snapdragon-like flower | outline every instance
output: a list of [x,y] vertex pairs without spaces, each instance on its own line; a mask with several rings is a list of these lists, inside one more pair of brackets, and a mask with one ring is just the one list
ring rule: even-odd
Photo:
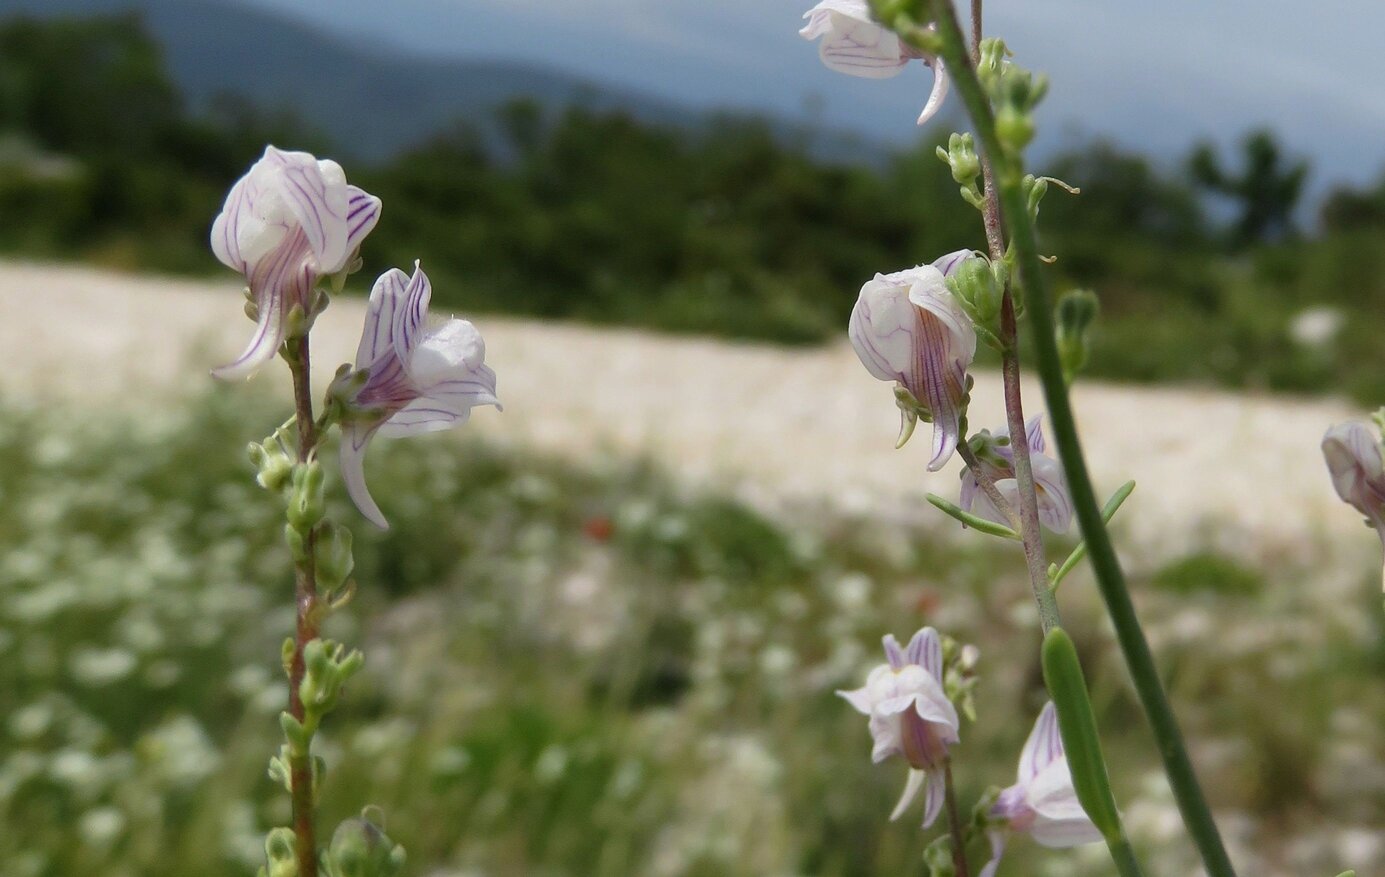
[[992,877],[999,865],[1009,832],[1026,832],[1043,846],[1054,848],[1070,847],[1100,841],[1102,836],[1085,812],[1077,799],[1059,731],[1055,706],[1049,701],[1041,712],[1022,750],[1016,783],[1001,792],[989,813],[993,827],[988,831],[993,855],[977,877]]
[[[928,469],[941,469],[953,452],[960,437],[960,421],[967,393],[967,371],[975,355],[976,330],[945,281],[973,252],[966,249],[948,254],[929,264],[886,275],[879,274],[862,287],[850,319],[848,334],[856,353],[867,370],[878,379],[897,382],[917,404],[917,411],[933,421],[932,454]],[[901,435],[906,439],[916,413],[903,407],[905,421]]]
[[1367,523],[1374,528],[1385,546],[1385,464],[1379,440],[1366,423],[1350,422],[1330,427],[1324,436],[1321,447],[1335,489],[1341,499],[1351,505],[1364,515]]
[[340,462],[346,490],[365,518],[385,529],[388,524],[369,492],[364,477],[363,462],[368,443],[377,433],[385,437],[407,436],[440,430],[465,422],[476,405],[498,405],[495,372],[484,364],[485,344],[478,330],[468,321],[453,318],[429,330],[426,325],[432,289],[428,279],[417,263],[412,278],[395,268],[380,276],[372,291],[354,370],[338,376],[330,393],[344,410]]
[[940,638],[934,628],[926,627],[914,634],[906,648],[901,648],[892,634],[883,639],[887,662],[871,670],[864,688],[836,692],[869,718],[869,729],[873,739],[872,761],[878,763],[898,754],[909,763],[909,774],[904,793],[889,818],[897,819],[910,805],[921,789],[925,791],[923,826],[928,827],[934,822],[943,804],[945,789],[944,773],[948,746],[959,741],[959,719],[955,708],[945,693],[943,681],[943,657]]
[[[1073,507],[1063,470],[1058,461],[1044,453],[1046,447],[1040,416],[1035,416],[1025,425],[1040,522],[1055,533],[1065,533],[1071,526]],[[976,454],[982,472],[992,480],[1001,494],[1014,506],[1018,501],[1018,486],[1013,467],[1013,446],[1008,442],[1009,431],[1006,425],[992,434],[983,432],[980,437],[982,446]],[[981,489],[975,475],[970,468],[963,471],[959,504],[964,509],[988,520],[1003,524],[1009,523]]]
[[249,344],[235,361],[212,372],[222,379],[246,378],[273,356],[285,338],[289,312],[298,304],[306,315],[311,308],[313,291],[320,279],[349,270],[363,240],[379,220],[381,200],[347,183],[342,167],[332,160],[319,160],[307,153],[285,151],[269,146],[260,160],[233,186],[211,230],[211,248],[222,263],[240,272],[246,279],[255,308],[257,324]]
[[822,38],[819,48],[821,60],[830,70],[867,78],[888,78],[899,74],[910,61],[917,59],[935,71],[932,89],[918,120],[920,126],[934,116],[945,99],[949,86],[949,77],[940,59],[916,49],[906,43],[896,34],[874,20],[867,0],[823,0],[803,15],[809,21],[799,32],[802,37],[811,40]]

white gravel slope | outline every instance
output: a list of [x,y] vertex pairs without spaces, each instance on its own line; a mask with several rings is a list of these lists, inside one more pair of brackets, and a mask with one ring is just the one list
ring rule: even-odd
[[[927,425],[905,451],[892,449],[898,421],[889,388],[866,374],[845,342],[825,349],[795,350],[482,317],[476,321],[484,333],[506,411],[479,410],[471,426],[489,436],[578,457],[602,450],[651,455],[690,484],[729,486],[760,502],[825,502],[865,513],[914,513],[926,490],[954,494],[957,470],[925,474]],[[1123,546],[1166,555],[1210,543],[1273,562],[1341,551],[1337,560],[1363,564],[1378,547],[1352,511],[1335,500],[1317,446],[1327,424],[1361,414],[1344,402],[1251,396],[1201,390],[1136,388],[1087,382],[1075,391],[1082,435],[1097,479],[1107,491],[1128,477],[1141,484],[1123,517]],[[0,371],[0,393],[35,403],[50,399],[129,406],[210,381],[205,369],[230,359],[249,336],[238,285],[115,275],[79,268],[0,262],[0,345],[9,366]],[[354,353],[362,311],[359,298],[335,302],[320,321],[315,350],[319,381]],[[975,426],[999,424],[999,375],[978,374],[971,420]],[[1037,387],[1027,394],[1030,412],[1041,410]],[[284,380],[279,369],[254,380]]]

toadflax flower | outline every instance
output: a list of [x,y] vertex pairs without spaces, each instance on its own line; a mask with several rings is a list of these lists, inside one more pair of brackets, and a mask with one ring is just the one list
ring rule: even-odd
[[1102,836],[1078,801],[1059,732],[1055,705],[1047,702],[1021,752],[1017,782],[1000,793],[989,814],[992,857],[977,877],[992,877],[998,867],[1009,832],[1027,832],[1041,845],[1052,848],[1061,848],[1101,841]]
[[332,386],[331,395],[343,411],[340,463],[347,492],[365,517],[383,529],[389,526],[370,494],[364,478],[363,461],[368,444],[377,433],[388,438],[438,431],[465,422],[476,405],[500,405],[496,395],[496,374],[484,364],[485,344],[478,330],[468,321],[453,318],[430,330],[425,326],[431,295],[430,281],[416,262],[412,278],[395,268],[382,275],[373,286],[354,371],[343,371]]
[[941,60],[907,44],[896,34],[874,20],[867,0],[823,0],[803,15],[809,21],[799,32],[802,37],[811,40],[822,38],[819,48],[820,58],[826,66],[835,71],[866,78],[888,78],[899,74],[910,61],[917,59],[935,71],[932,89],[918,120],[920,126],[934,116],[945,99],[949,85],[949,78]]
[[1324,436],[1321,447],[1335,490],[1341,499],[1351,505],[1364,515],[1368,525],[1374,527],[1385,546],[1385,461],[1378,438],[1365,423],[1350,422],[1330,427]]
[[[1071,526],[1073,507],[1063,470],[1058,461],[1044,453],[1046,445],[1042,430],[1041,416],[1034,416],[1025,427],[1035,485],[1039,517],[1042,524],[1057,533],[1065,533]],[[992,434],[986,431],[972,439],[981,471],[993,481],[1002,495],[1015,507],[1018,500],[1018,487],[1013,468],[1013,448],[1009,442],[1009,431],[1006,425]],[[959,504],[963,509],[988,520],[1004,524],[1009,523],[981,489],[975,474],[969,467],[963,472]]]
[[907,439],[918,415],[933,421],[932,454],[928,469],[941,469],[955,449],[960,436],[960,421],[967,393],[967,370],[975,356],[976,330],[945,281],[973,252],[964,250],[948,254],[929,264],[886,275],[879,274],[862,287],[850,319],[848,334],[856,353],[867,370],[879,380],[894,381],[911,397],[900,404],[904,415],[900,443]]
[[905,790],[890,818],[897,819],[908,807],[921,789],[925,791],[923,827],[928,827],[934,822],[943,804],[945,790],[944,771],[948,746],[959,741],[959,717],[944,689],[942,648],[938,633],[932,627],[925,627],[914,634],[906,648],[901,649],[893,635],[885,636],[883,642],[888,663],[878,666],[871,671],[863,688],[836,692],[869,718],[869,728],[874,744],[871,760],[876,763],[899,754],[908,762],[910,768]]
[[284,151],[269,145],[264,154],[232,188],[211,230],[211,246],[218,260],[245,276],[256,311],[257,326],[249,344],[235,361],[212,372],[223,379],[246,378],[273,356],[285,338],[288,315],[296,304],[306,314],[312,306],[311,296],[320,278],[346,272],[354,260],[362,241],[379,220],[381,200],[346,182],[342,167],[332,160],[319,160],[307,153]]

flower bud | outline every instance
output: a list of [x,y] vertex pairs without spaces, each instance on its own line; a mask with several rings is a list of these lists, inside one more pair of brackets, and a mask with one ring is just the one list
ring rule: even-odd
[[353,538],[351,531],[327,519],[319,528],[314,546],[314,559],[318,585],[326,593],[330,594],[341,588],[352,571],[354,564],[352,548]]
[[292,490],[288,505],[287,515],[289,523],[304,534],[321,521],[325,513],[324,485],[325,475],[320,463],[315,459],[294,466],[292,477]]
[[395,843],[376,825],[364,818],[354,818],[343,821],[334,832],[327,855],[327,868],[332,877],[393,877],[401,872],[406,856],[403,847]]
[[247,455],[257,471],[256,480],[263,488],[271,492],[279,492],[289,483],[295,463],[280,445],[267,439],[264,444],[250,443],[247,447]]
[[1089,358],[1089,329],[1098,312],[1098,300],[1095,294],[1088,290],[1071,290],[1063,295],[1057,306],[1056,342],[1065,380],[1070,384]]
[[1002,144],[1011,151],[1018,152],[1028,145],[1035,135],[1035,127],[1031,116],[1028,111],[1022,110],[1013,105],[1007,104],[1001,107],[996,115],[996,132]]
[[265,848],[267,862],[266,871],[268,877],[298,877],[298,869],[294,851],[296,837],[293,831],[287,828],[277,828],[270,831],[266,837]]
[[982,256],[965,260],[948,280],[948,285],[973,322],[995,335],[999,332],[999,318],[1004,290],[990,262]]
[[937,147],[938,157],[949,165],[954,180],[966,188],[973,188],[981,170],[980,162],[975,149],[973,134],[955,132],[950,135],[947,148]]

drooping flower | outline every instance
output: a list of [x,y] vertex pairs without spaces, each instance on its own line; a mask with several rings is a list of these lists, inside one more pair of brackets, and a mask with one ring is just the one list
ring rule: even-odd
[[1052,848],[1063,848],[1101,841],[1102,836],[1077,799],[1058,727],[1055,705],[1049,701],[1040,714],[1022,750],[1016,783],[1001,792],[988,814],[993,826],[988,832],[993,856],[977,877],[994,877],[1010,832],[1026,832],[1041,845]]
[[235,361],[212,372],[222,379],[246,378],[275,354],[286,335],[286,319],[296,304],[308,312],[318,280],[347,270],[355,258],[361,243],[380,218],[381,200],[346,182],[342,167],[332,160],[319,160],[307,153],[284,151],[269,145],[264,154],[232,188],[211,230],[211,246],[218,260],[244,275],[257,313],[257,325],[249,344]]
[[365,517],[383,529],[389,525],[369,493],[364,477],[363,462],[368,443],[377,433],[385,437],[400,437],[445,429],[465,422],[476,405],[500,405],[496,395],[496,374],[484,364],[485,344],[478,330],[468,321],[453,318],[434,328],[426,328],[431,291],[428,279],[417,263],[412,277],[395,268],[380,276],[373,287],[353,373],[342,374],[333,384],[332,394],[346,412],[342,425],[340,464],[347,492]]
[[1351,505],[1364,515],[1367,523],[1375,529],[1385,547],[1385,461],[1378,438],[1365,423],[1349,422],[1331,427],[1324,436],[1321,447],[1335,490],[1341,499]]
[[923,826],[928,827],[934,822],[943,804],[945,789],[944,772],[948,746],[959,741],[959,719],[955,708],[945,693],[943,682],[943,658],[940,638],[934,628],[926,627],[914,634],[906,648],[901,648],[892,634],[883,639],[887,662],[874,668],[868,676],[865,686],[856,690],[836,692],[869,718],[869,728],[873,741],[872,761],[877,764],[897,754],[909,764],[909,773],[904,792],[890,818],[897,819],[910,805],[921,789],[925,791]]
[[[973,252],[964,250],[948,254],[929,264],[886,275],[879,274],[861,288],[849,325],[849,338],[861,362],[872,375],[881,380],[898,382],[912,397],[920,411],[933,421],[932,454],[928,469],[941,469],[955,449],[960,436],[960,421],[967,392],[967,370],[975,356],[976,330],[945,281]],[[912,412],[905,410],[904,436],[912,426]]]
[[[1042,416],[1035,416],[1025,425],[1040,522],[1055,533],[1065,533],[1071,526],[1073,507],[1063,470],[1058,461],[1044,453],[1046,445],[1042,430]],[[981,445],[976,454],[982,472],[990,478],[1013,508],[1018,503],[1018,486],[1013,467],[1013,447],[1009,441],[1008,424],[992,433],[984,432],[972,441]],[[980,488],[976,475],[969,468],[963,471],[959,504],[964,509],[988,520],[1009,525],[1008,521]]]
[[802,37],[811,40],[822,38],[819,48],[821,60],[830,70],[867,78],[888,78],[899,74],[911,60],[919,60],[934,71],[934,80],[930,94],[917,122],[921,125],[935,115],[945,99],[949,86],[949,78],[940,58],[916,49],[900,39],[898,35],[876,22],[871,13],[868,0],[823,0],[803,15],[809,21],[799,32]]

